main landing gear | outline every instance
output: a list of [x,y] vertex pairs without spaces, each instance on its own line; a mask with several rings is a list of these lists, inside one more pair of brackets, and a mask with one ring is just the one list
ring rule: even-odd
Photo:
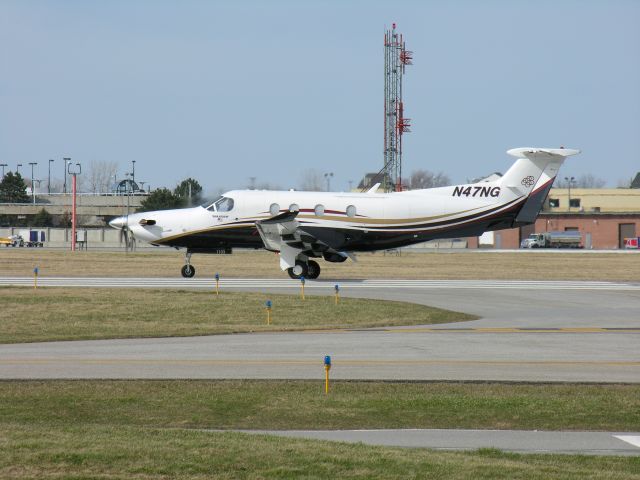
[[292,279],[299,279],[303,277],[307,279],[316,279],[319,277],[321,269],[318,263],[310,259],[307,263],[301,261],[297,261],[295,267],[289,268],[288,267],[287,272]]
[[192,253],[188,251],[185,255],[185,265],[181,268],[181,273],[184,278],[190,278],[194,277],[195,273],[195,267],[194,267],[190,264],[190,260]]

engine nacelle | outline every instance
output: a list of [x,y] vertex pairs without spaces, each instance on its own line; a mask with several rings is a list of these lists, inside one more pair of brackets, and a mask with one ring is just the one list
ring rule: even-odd
[[342,255],[338,253],[324,253],[323,256],[324,260],[328,262],[336,263],[340,263],[346,261],[348,257]]

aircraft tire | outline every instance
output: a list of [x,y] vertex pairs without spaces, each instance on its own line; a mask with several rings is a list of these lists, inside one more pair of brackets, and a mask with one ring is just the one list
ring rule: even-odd
[[311,279],[316,279],[319,277],[321,270],[320,265],[316,262],[312,260],[311,259],[308,263],[308,278]]
[[181,273],[184,278],[190,278],[194,277],[195,273],[195,269],[196,268],[191,265],[184,265],[181,270]]
[[290,277],[291,278],[296,280],[300,279],[300,276],[296,275],[293,271],[293,268],[289,268],[288,267],[287,272]]

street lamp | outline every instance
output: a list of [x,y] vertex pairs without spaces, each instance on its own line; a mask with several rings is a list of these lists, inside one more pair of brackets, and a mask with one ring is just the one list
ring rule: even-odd
[[572,177],[564,177],[564,178],[568,185],[568,211],[570,211],[571,205],[571,186],[575,181],[575,177],[571,176]]
[[132,174],[131,172],[132,177],[132,181],[135,185],[135,165],[136,161],[134,160],[132,160]]
[[31,184],[32,194],[33,204],[35,204],[35,197],[34,178],[34,166],[38,164],[37,162],[29,162],[29,164],[31,167]]
[[326,180],[327,184],[327,191],[330,191],[330,183],[331,177],[335,176],[334,175],[333,172],[329,172],[331,173],[324,173],[324,176]]
[[49,159],[48,164],[48,194],[52,193],[51,192],[51,163],[54,162],[54,159]]
[[5,167],[6,167],[9,165],[5,163],[1,164],[0,165],[2,168],[2,176],[4,179],[5,173]]
[[67,194],[67,174],[68,166],[71,162],[71,158],[67,157],[63,157],[64,165],[64,180],[63,193]]
[[16,170],[16,174],[19,174],[19,168],[23,165],[18,163],[17,166]]

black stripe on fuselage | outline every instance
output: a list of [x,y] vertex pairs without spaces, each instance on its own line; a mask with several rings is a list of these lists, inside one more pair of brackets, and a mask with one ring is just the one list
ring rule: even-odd
[[[375,228],[368,226],[360,226],[356,228],[346,228],[324,227],[305,221],[300,221],[300,229],[334,249],[340,251],[372,251],[391,248],[396,248],[439,238],[449,238],[478,236],[488,230],[494,230],[511,227],[515,217],[526,200],[524,197],[492,209],[476,214],[445,221],[392,228],[387,227]],[[227,226],[183,235],[154,243],[177,247],[184,247],[197,251],[218,250],[225,247],[248,248],[263,248],[263,243],[254,225],[240,226],[231,224]]]

